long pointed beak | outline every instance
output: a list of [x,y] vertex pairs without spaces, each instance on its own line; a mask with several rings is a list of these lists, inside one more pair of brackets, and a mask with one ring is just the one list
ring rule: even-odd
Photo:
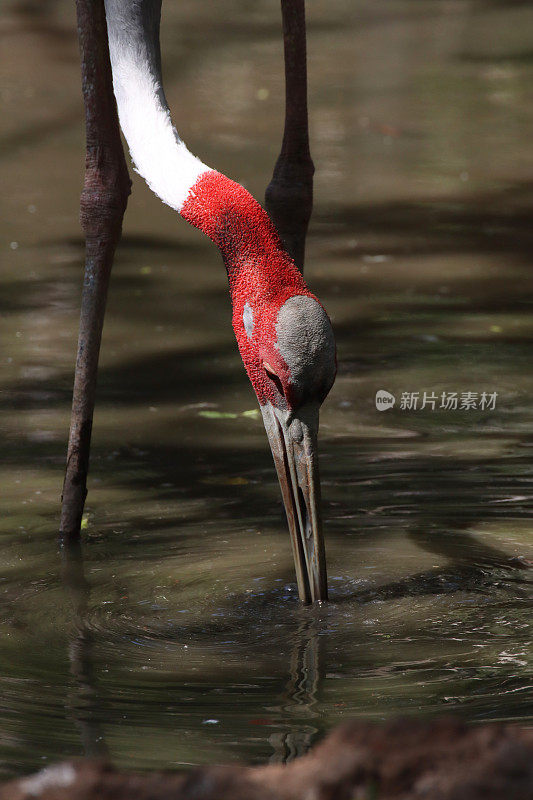
[[268,403],[261,407],[264,422],[275,464],[280,485],[287,518],[295,564],[299,595],[302,602],[307,603],[327,600],[327,577],[320,503],[320,481],[318,468],[317,445],[319,405],[307,406],[293,413],[281,410]]

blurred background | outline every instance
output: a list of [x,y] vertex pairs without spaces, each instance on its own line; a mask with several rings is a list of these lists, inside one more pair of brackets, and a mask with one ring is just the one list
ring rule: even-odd
[[[136,175],[113,273],[103,342],[82,559],[58,553],[57,535],[84,259],[77,207],[83,178],[84,135],[74,3],[63,0],[4,0],[1,7],[2,58],[0,68],[2,189],[0,327],[0,777],[21,774],[68,755],[107,754],[122,767],[149,768],[232,761],[283,761],[301,753],[342,718],[382,719],[399,714],[433,715],[452,710],[471,720],[533,718],[531,627],[533,384],[532,376],[533,10],[529,2],[466,0],[314,0],[307,5],[311,145],[315,164],[315,207],[308,239],[306,277],[329,311],[337,335],[339,374],[321,417],[321,469],[332,603],[318,610],[298,606],[288,537],[267,441],[233,336],[225,274],[217,249],[156,198]],[[284,95],[280,8],[275,0],[163,3],[162,48],[167,95],[179,133],[202,160],[241,182],[261,201],[281,143]],[[401,394],[497,392],[495,410],[400,409]],[[382,389],[396,394],[396,407],[382,414],[375,409],[375,392]]]

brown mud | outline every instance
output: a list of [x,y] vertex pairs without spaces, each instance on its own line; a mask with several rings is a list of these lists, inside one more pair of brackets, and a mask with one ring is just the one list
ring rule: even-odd
[[533,796],[533,731],[510,725],[493,724],[470,727],[451,718],[428,723],[400,720],[382,726],[356,722],[347,724],[337,729],[307,755],[287,765],[256,767],[237,766],[200,768],[187,774],[121,772],[102,762],[68,762],[48,768],[34,776],[7,783],[0,790],[0,800],[141,800],[294,800],[416,800],[424,798],[435,800],[527,800]]

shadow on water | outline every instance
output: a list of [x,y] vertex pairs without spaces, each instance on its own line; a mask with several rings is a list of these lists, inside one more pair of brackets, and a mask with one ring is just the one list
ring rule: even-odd
[[441,518],[437,524],[416,527],[407,531],[408,538],[412,539],[416,546],[438,555],[443,555],[457,564],[466,564],[472,562],[481,569],[490,568],[524,569],[531,565],[528,561],[519,557],[511,557],[502,550],[494,546],[476,539],[464,529],[470,524],[470,520],[462,522],[452,518],[447,520]]
[[366,603],[411,597],[469,592],[484,594],[500,584],[517,584],[514,601],[530,607],[533,603],[531,592],[532,580],[521,572],[531,568],[533,562],[521,557],[511,557],[503,551],[479,541],[476,537],[466,532],[458,533],[462,526],[455,520],[449,520],[448,524],[430,525],[408,529],[407,535],[416,545],[434,554],[445,556],[450,562],[443,568],[435,568],[357,593],[354,597],[344,597],[342,602],[355,600]]

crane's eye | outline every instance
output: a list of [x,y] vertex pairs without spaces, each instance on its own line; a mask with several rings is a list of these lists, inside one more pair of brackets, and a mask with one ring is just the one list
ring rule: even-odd
[[280,395],[283,397],[285,396],[283,385],[279,377],[272,368],[267,362],[263,362],[263,365],[265,372],[270,380],[273,382]]

